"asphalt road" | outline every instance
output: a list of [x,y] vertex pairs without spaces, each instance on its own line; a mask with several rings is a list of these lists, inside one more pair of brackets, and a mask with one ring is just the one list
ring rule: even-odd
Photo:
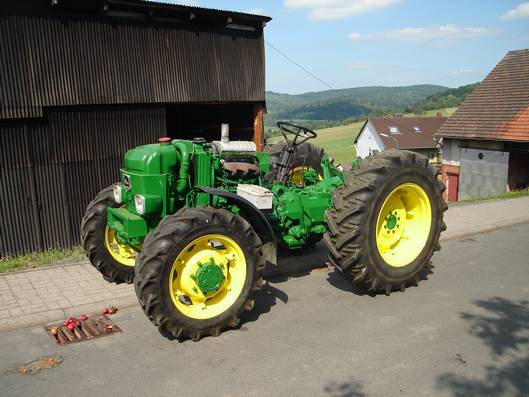
[[[256,306],[239,330],[228,331],[217,338],[206,338],[198,343],[169,341],[161,336],[137,307],[123,310],[113,317],[125,332],[88,342],[60,348],[46,335],[42,327],[0,333],[0,396],[274,396],[278,395],[370,396],[528,396],[529,389],[529,224],[523,224],[468,238],[444,242],[442,251],[434,257],[435,271],[419,284],[403,293],[372,297],[350,288],[349,283],[333,272],[318,270],[300,277],[280,277],[270,281],[268,287],[257,298]],[[49,355],[59,355],[64,361],[59,366],[30,375],[19,374],[17,368],[24,363]]]

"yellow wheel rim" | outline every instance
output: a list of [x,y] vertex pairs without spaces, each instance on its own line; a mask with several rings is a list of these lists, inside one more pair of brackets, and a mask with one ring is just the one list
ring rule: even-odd
[[122,244],[117,241],[115,231],[107,226],[105,229],[105,244],[106,248],[113,258],[118,262],[123,265],[133,267],[135,263],[137,252],[128,245]]
[[378,250],[385,262],[392,267],[403,267],[415,260],[422,251],[427,242],[431,226],[432,215],[430,201],[424,189],[415,184],[405,183],[395,188],[386,198],[378,215],[376,229],[376,241]]
[[[304,174],[311,168],[307,166],[298,166],[293,169],[290,173],[290,181],[297,186],[303,186],[304,184]],[[318,175],[318,180],[322,182],[323,178],[319,173]]]
[[169,277],[169,292],[176,308],[183,314],[191,318],[204,320],[215,317],[229,309],[235,302],[242,292],[246,278],[246,261],[242,250],[236,242],[227,236],[216,234],[209,234],[195,239],[182,250],[174,262]]

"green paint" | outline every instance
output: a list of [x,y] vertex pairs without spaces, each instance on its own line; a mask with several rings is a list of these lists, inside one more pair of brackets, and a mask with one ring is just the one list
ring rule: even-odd
[[391,230],[395,228],[397,224],[397,216],[393,214],[391,214],[386,218],[386,222],[387,228]]
[[194,276],[194,279],[199,289],[206,295],[213,291],[217,291],[222,285],[225,279],[223,272],[219,266],[211,262],[210,262],[199,267]]
[[[140,146],[127,152],[121,174],[124,202],[122,208],[108,208],[108,226],[116,231],[118,241],[134,246],[139,246],[147,234],[153,231],[164,217],[173,214],[185,206],[210,205],[227,209],[235,214],[239,214],[239,208],[221,197],[212,197],[195,189],[199,187],[214,187],[227,191],[236,192],[238,184],[252,184],[266,187],[274,193],[273,211],[265,213],[273,228],[279,243],[289,248],[302,248],[311,235],[326,232],[325,211],[331,206],[332,190],[343,183],[343,176],[332,164],[328,156],[322,158],[323,181],[316,171],[310,168],[304,173],[303,187],[290,184],[266,183],[264,176],[271,168],[268,153],[247,154],[243,153],[219,153],[213,150],[210,144],[183,140],[174,140],[170,143],[165,143]],[[233,175],[222,167],[223,161],[249,162],[258,166],[259,174]],[[208,290],[219,283],[219,270],[207,266],[208,272],[201,275],[200,288]],[[145,214],[139,214],[136,210],[134,199],[137,194],[145,197]]]

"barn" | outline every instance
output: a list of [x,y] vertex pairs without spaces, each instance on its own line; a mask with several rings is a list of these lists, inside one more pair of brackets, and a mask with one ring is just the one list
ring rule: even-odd
[[79,243],[79,224],[86,205],[98,191],[116,181],[123,156],[127,149],[142,144],[154,142],[161,136],[184,138],[203,137],[210,141],[219,137],[221,123],[229,123],[232,139],[253,140],[259,148],[263,143],[263,115],[265,111],[264,28],[270,17],[227,11],[134,0],[3,0],[0,5],[0,140],[0,215],[2,222],[0,237],[0,256],[9,256],[31,251],[74,246]]
[[439,130],[436,136],[443,139],[442,177],[447,189],[446,193],[448,201],[456,201],[498,194],[525,188],[529,186],[529,49],[509,52]]

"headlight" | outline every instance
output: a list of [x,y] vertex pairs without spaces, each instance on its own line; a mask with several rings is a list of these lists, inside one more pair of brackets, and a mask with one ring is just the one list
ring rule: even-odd
[[123,203],[123,197],[122,186],[119,184],[115,184],[114,183],[113,188],[114,199],[117,204],[119,204]]
[[139,195],[135,195],[134,202],[135,200],[135,207],[138,214],[143,215],[145,212],[145,196],[141,195],[137,194]]

